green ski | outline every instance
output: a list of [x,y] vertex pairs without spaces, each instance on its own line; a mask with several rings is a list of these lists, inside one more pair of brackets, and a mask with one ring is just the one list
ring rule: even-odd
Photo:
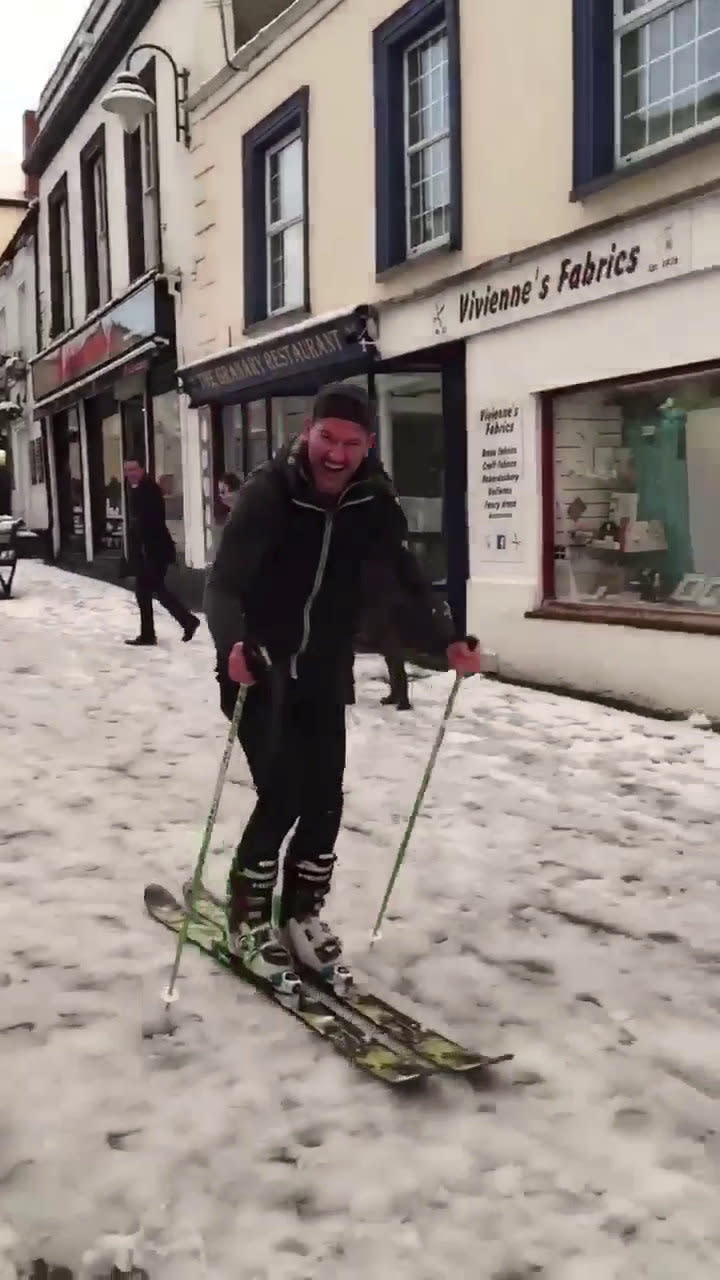
[[[456,1073],[476,1072],[513,1059],[513,1054],[491,1056],[471,1051],[399,1010],[382,998],[369,991],[353,986],[346,995],[338,995],[308,970],[302,969],[299,974],[307,984],[317,991],[327,995],[337,1007],[343,1008],[372,1025],[437,1071]],[[224,905],[216,895],[203,886],[195,903],[195,914],[218,927],[224,925],[225,914]],[[193,882],[188,880],[183,887],[183,895],[187,907]]]
[[[277,997],[269,986],[258,981],[226,947],[224,922],[195,913],[190,920],[186,939],[242,980],[255,987],[281,1008],[290,1013],[315,1033],[328,1041],[343,1058],[377,1079],[394,1086],[423,1082],[432,1072],[432,1068],[412,1053],[391,1048],[372,1035],[366,1035],[350,1020],[327,1004],[313,987],[303,982],[298,1004],[287,1004]],[[174,933],[179,934],[187,910],[167,889],[157,884],[148,884],[144,891],[145,907],[152,918]]]

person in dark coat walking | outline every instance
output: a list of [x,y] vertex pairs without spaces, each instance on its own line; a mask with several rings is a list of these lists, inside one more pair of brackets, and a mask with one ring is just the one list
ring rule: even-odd
[[[354,644],[362,602],[362,567],[371,562],[388,565],[405,600],[414,635],[399,638],[422,652],[441,654],[456,673],[467,676],[483,669],[481,657],[456,630],[451,614],[436,600],[408,543],[407,523],[393,487],[379,464],[368,456],[374,442],[371,408],[363,388],[343,382],[320,391],[301,437],[251,474],[241,489],[224,529],[205,592],[206,615],[219,657],[218,672],[223,710],[230,717],[240,685],[248,686],[238,732],[257,791],[257,803],[238,846],[228,879],[228,946],[258,978],[289,995],[298,988],[293,963],[311,967],[328,981],[341,966],[342,944],[319,914],[329,892],[342,813],[345,760],[345,707],[353,701]],[[273,928],[271,909],[283,841],[295,827],[285,858],[278,933]]]
[[176,561],[176,550],[166,522],[164,499],[159,485],[149,476],[137,460],[127,460],[124,465],[124,474],[129,486],[128,557],[125,567],[128,574],[135,577],[135,592],[140,614],[140,635],[124,643],[135,646],[152,646],[156,644],[153,611],[153,596],[174,617],[183,630],[182,641],[190,641],[201,623],[165,584],[165,578],[170,565]]

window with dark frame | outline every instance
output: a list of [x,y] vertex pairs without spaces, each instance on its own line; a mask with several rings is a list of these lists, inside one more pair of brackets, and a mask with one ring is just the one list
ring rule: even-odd
[[373,31],[376,165],[376,269],[379,274],[434,249],[460,250],[462,242],[461,82],[459,24],[459,0],[412,0]]
[[[137,130],[124,136],[127,223],[128,231],[129,274],[131,282],[149,271],[162,265],[158,158],[157,113],[153,112],[143,119]],[[154,57],[143,67],[138,76],[143,86],[152,98],[156,97],[155,61]]]
[[310,310],[308,223],[308,135],[309,89],[304,86],[243,137],[243,165],[244,311],[246,328],[268,318],[285,313]]
[[86,312],[91,312],[107,303],[112,296],[111,287],[106,170],[105,157],[105,128],[102,124],[81,153],[80,159],[86,303]]
[[720,126],[720,0],[573,0],[574,86],[574,188],[582,188],[642,160],[657,157]]
[[64,174],[48,197],[48,227],[50,270],[50,338],[54,338],[70,329],[73,323],[71,260],[69,212],[67,186],[67,176]]
[[714,614],[720,621],[720,543],[718,539],[717,488],[720,471],[720,368],[702,367],[593,385],[548,396],[545,422],[548,435],[544,468],[545,540],[545,596],[547,604],[586,613],[602,610],[603,619],[628,615]]

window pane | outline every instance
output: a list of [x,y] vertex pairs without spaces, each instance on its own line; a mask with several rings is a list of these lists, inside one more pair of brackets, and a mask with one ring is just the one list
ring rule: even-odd
[[664,140],[670,136],[672,115],[669,98],[665,103],[655,104],[648,113],[648,143],[652,144]]
[[647,123],[645,113],[638,114],[626,117],[622,122],[621,145],[621,151],[623,155],[629,155],[641,149],[646,145],[647,135]]
[[717,80],[720,75],[720,0],[685,0],[662,16],[645,21],[639,29],[624,36],[621,43],[621,99],[619,129],[622,155],[626,156],[712,121],[720,116],[717,100]]
[[639,28],[625,35],[621,42],[621,70],[623,74],[638,68],[644,60],[643,53],[643,38],[644,28]]
[[299,222],[287,227],[283,234],[284,243],[285,277],[285,307],[302,307],[304,300],[304,271],[303,267],[304,251],[304,224]]
[[649,73],[649,102],[655,103],[666,99],[670,96],[671,84],[671,57],[665,57],[650,64]]
[[649,42],[649,58],[654,59],[668,53],[671,47],[671,15],[667,14],[662,17],[654,20],[648,24]]
[[698,79],[702,81],[712,76],[720,74],[720,31],[702,38],[698,41]]
[[688,1],[673,12],[673,43],[675,48],[695,40],[696,34],[696,22],[697,10],[695,0],[686,0]]
[[700,0],[699,7],[699,29],[701,35],[720,29],[720,0]]
[[280,215],[283,220],[303,217],[303,193],[302,148],[301,138],[297,138],[279,152],[279,197]]
[[715,77],[699,87],[698,92],[698,123],[701,124],[709,121],[720,115],[720,77]]
[[641,109],[646,104],[647,83],[646,72],[638,72],[623,77],[621,107],[623,117],[629,116]]
[[284,260],[283,233],[279,232],[268,238],[269,280],[269,311],[274,312],[283,308],[285,304],[284,281]]
[[677,52],[673,58],[673,92],[677,94],[695,83],[695,51],[694,46],[690,45]]
[[591,389],[559,396],[554,400],[555,497],[555,595],[560,599],[655,608],[676,607],[714,611],[720,609],[720,589],[707,580],[720,580],[720,542],[717,536],[717,494],[720,487],[720,377],[715,373],[613,392]]
[[269,308],[270,312],[302,306],[304,302],[304,224],[299,221],[272,235],[268,240],[269,264]]
[[287,444],[296,436],[300,434],[307,419],[311,416],[314,396],[298,396],[296,397],[273,397],[272,404],[272,448],[274,453],[281,447]]
[[694,88],[686,92],[679,94],[673,99],[672,133],[677,134],[696,125],[696,94]]
[[280,191],[280,176],[279,172],[280,160],[280,153],[276,151],[270,154],[267,161],[268,169],[268,221],[271,226],[281,221]]
[[410,49],[406,59],[407,117],[408,142],[411,147],[436,135],[448,128],[447,37],[443,34],[431,37],[423,43]]
[[413,154],[410,158],[410,248],[416,248],[446,235],[449,228],[449,150],[447,138]]

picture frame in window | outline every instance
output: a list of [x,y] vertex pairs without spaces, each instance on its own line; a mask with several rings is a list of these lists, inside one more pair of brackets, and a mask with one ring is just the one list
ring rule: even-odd
[[720,577],[709,577],[704,579],[703,589],[702,593],[697,601],[698,606],[705,609],[720,610]]
[[700,598],[705,593],[707,580],[704,575],[692,574],[686,574],[674,589],[669,598],[676,603],[689,604],[697,604]]

